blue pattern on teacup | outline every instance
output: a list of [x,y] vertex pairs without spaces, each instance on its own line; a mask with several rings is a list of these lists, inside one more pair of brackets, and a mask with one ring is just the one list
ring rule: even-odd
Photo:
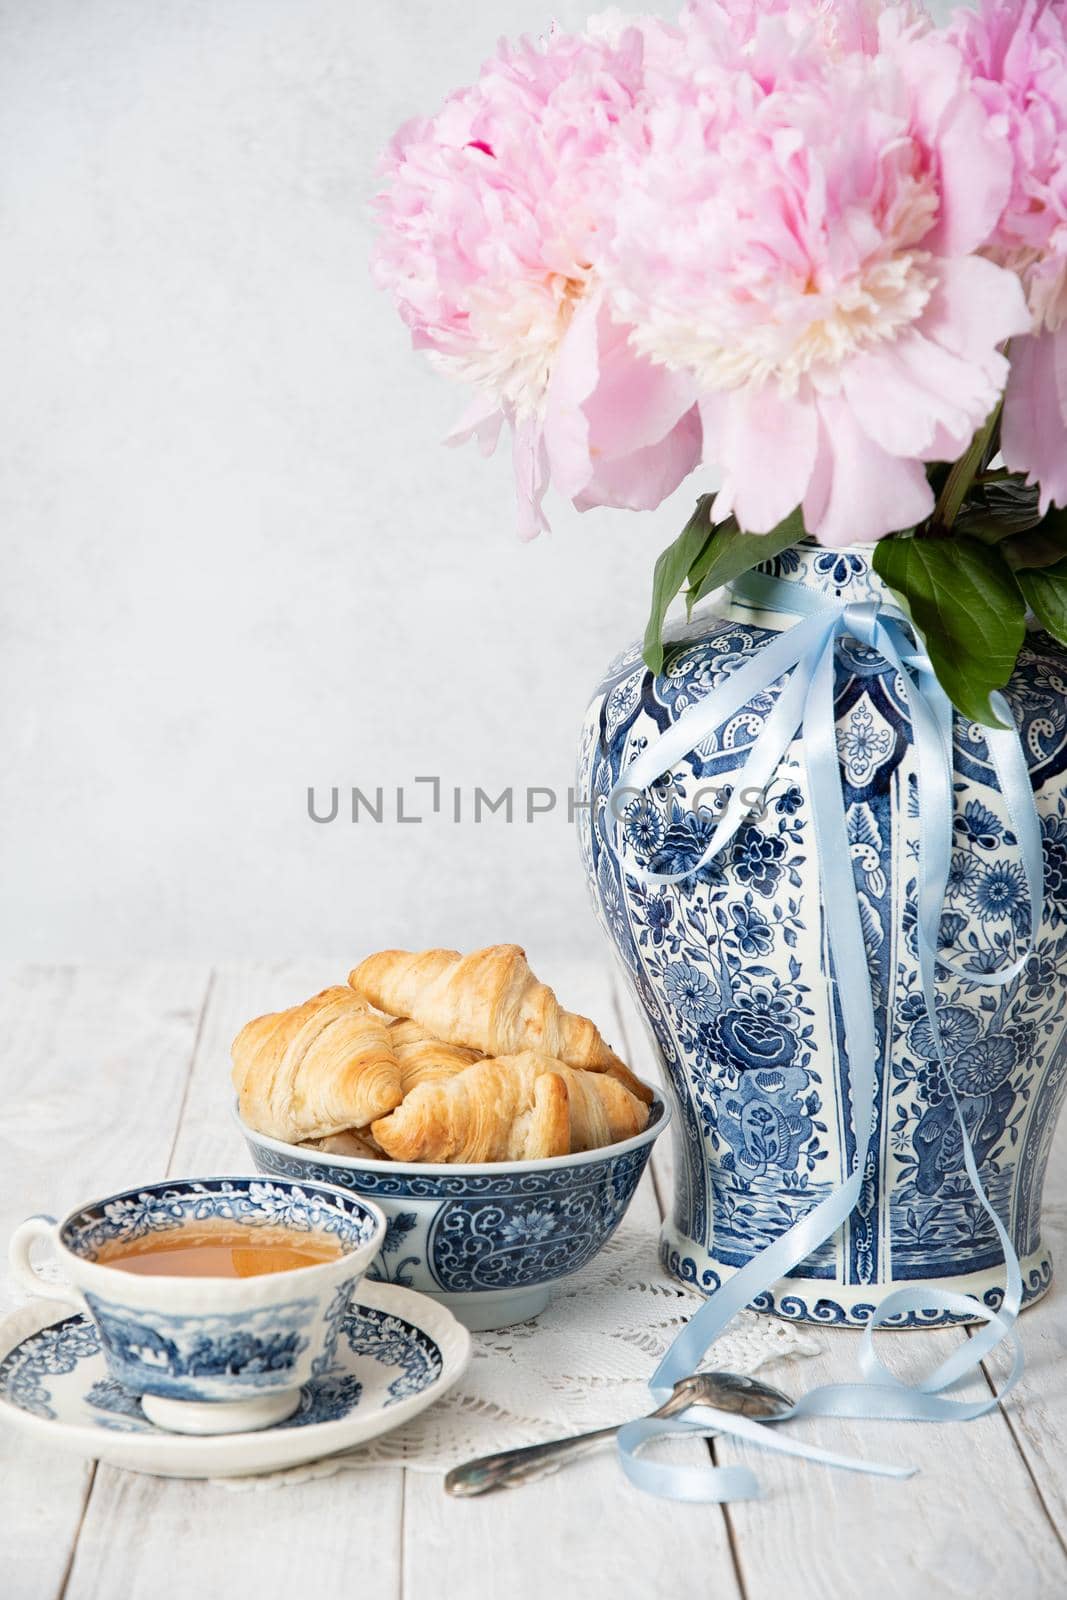
[[[101,1333],[102,1343],[118,1379],[137,1391],[149,1383],[153,1392],[177,1399],[202,1399],[215,1387],[224,1394],[231,1380],[240,1379],[243,1388],[277,1387],[280,1376],[290,1372],[309,1342],[306,1331],[317,1315],[316,1299],[298,1299],[261,1308],[247,1308],[231,1313],[181,1315],[141,1309],[135,1311],[88,1292],[85,1298]],[[343,1287],[350,1294],[353,1279]]]
[[105,1246],[131,1242],[194,1222],[221,1220],[255,1228],[284,1226],[299,1232],[319,1232],[337,1237],[346,1251],[354,1250],[372,1238],[378,1225],[374,1215],[347,1196],[332,1197],[287,1184],[274,1184],[260,1180],[211,1179],[176,1181],[132,1190],[81,1209],[63,1224],[61,1241],[76,1254],[92,1260]]
[[[154,1432],[154,1427],[145,1416],[138,1397],[106,1371],[101,1341],[95,1326],[80,1313],[26,1338],[0,1362],[0,1399],[42,1418],[74,1420],[112,1430]],[[334,1359],[302,1388],[298,1411],[276,1426],[288,1428],[342,1420],[364,1403],[369,1386],[374,1388],[374,1404],[388,1407],[422,1392],[441,1376],[444,1357],[430,1334],[395,1314],[376,1307],[354,1306],[346,1310],[339,1329],[344,1336]]]

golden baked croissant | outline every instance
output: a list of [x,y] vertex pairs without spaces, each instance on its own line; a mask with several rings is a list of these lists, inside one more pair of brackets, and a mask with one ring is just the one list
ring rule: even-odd
[[412,1038],[400,1031],[413,1026],[406,1021],[390,1029],[390,1037],[400,1066],[402,1091],[405,1096],[421,1083],[440,1081],[452,1077],[481,1058],[478,1051],[430,1038]]
[[425,1042],[430,1036],[420,1024],[409,1018],[390,1018],[389,1023],[389,1039],[394,1050],[403,1045]]
[[[543,1070],[557,1071],[567,1084],[569,1103],[570,1153],[578,1153],[622,1141],[642,1132],[648,1123],[648,1106],[609,1072],[595,1073],[569,1067],[538,1054]],[[500,1060],[523,1060],[522,1056]]]
[[372,1124],[372,1135],[390,1157],[396,1160],[457,1163],[539,1159],[569,1153],[568,1090],[560,1073],[546,1070],[539,1057],[524,1063],[480,1060],[449,1079],[425,1083],[408,1093],[399,1109]]
[[322,1138],[302,1141],[305,1145],[327,1153],[379,1161],[386,1159],[385,1154],[366,1130],[347,1129]]
[[654,1100],[653,1091],[641,1080],[633,1072],[613,1051],[612,1058],[609,1064],[595,1070],[602,1076],[615,1080],[647,1107]]
[[460,1162],[532,1159],[577,1152],[616,1142],[642,1131],[648,1120],[647,1107],[610,1076],[581,1071],[536,1051],[479,1061],[451,1078],[427,1083],[407,1094],[399,1109],[374,1123],[371,1133],[390,1157],[403,1161]]
[[535,978],[520,946],[499,944],[464,957],[452,950],[434,949],[421,952],[384,951],[369,957],[349,974],[349,984],[374,1006],[397,1017],[410,1018],[438,1039],[497,1057],[534,1049],[576,1068],[610,1072],[641,1098],[651,1100],[651,1094],[608,1046],[591,1020],[561,1008],[552,990]]
[[399,1063],[391,1046],[386,1021],[373,1016],[350,988],[336,985],[298,1006],[253,1020],[238,1034],[232,1045],[232,1080],[238,1093],[241,1118],[253,1129],[289,1143],[364,1127],[399,1104],[403,1096]]

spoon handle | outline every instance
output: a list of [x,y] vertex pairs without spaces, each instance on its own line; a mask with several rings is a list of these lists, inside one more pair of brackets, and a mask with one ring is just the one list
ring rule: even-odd
[[452,1469],[445,1477],[445,1491],[454,1496],[471,1497],[503,1487],[515,1486],[533,1481],[551,1472],[567,1458],[581,1453],[614,1436],[623,1424],[618,1424],[559,1440],[514,1448],[477,1458]]

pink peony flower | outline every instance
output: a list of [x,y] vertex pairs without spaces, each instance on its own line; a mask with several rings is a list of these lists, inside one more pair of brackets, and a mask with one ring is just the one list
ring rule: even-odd
[[983,0],[978,13],[961,10],[954,14],[951,33],[969,66],[997,137],[1012,154],[1012,176],[1008,198],[987,243],[990,258],[1022,275],[1031,314],[1031,337],[1013,341],[1001,436],[1005,463],[1040,485],[1040,505],[1067,504],[1067,5],[1057,0]]
[[870,12],[828,46],[818,4],[747,7],[743,0],[690,4],[681,21],[687,47],[665,66],[620,195],[618,220],[603,273],[614,310],[640,354],[692,380],[700,399],[705,448],[724,474],[717,510],[732,508],[745,529],[765,533],[801,503],[807,529],[825,544],[872,540],[921,520],[934,506],[923,462],[958,458],[1000,397],[1009,369],[998,345],[1030,324],[1017,275],[976,254],[1002,210],[1011,180],[1011,157],[970,85],[959,50],[908,11],[893,8],[877,18],[877,51],[870,36]]
[[619,142],[644,116],[644,31],[609,20],[582,38],[554,32],[539,46],[524,40],[485,65],[476,85],[451,96],[435,118],[415,120],[400,131],[384,161],[386,184],[377,202],[381,231],[373,262],[377,281],[392,292],[414,340],[440,369],[475,386],[479,395],[452,440],[474,437],[491,452],[505,422],[511,427],[521,532],[529,538],[548,525],[541,505],[550,479],[581,508],[597,504],[650,509],[675,488],[700,459],[700,423],[688,375],[656,368],[630,345],[603,295],[599,265],[612,230],[624,167],[614,156]]
[[[879,17],[892,4],[892,0],[688,0],[681,15],[681,31],[690,38],[701,33],[720,43],[726,35],[735,42],[748,43],[755,39],[766,19],[774,17],[792,40],[816,39],[821,48],[836,52],[860,50],[874,55],[878,48]],[[924,16],[922,8],[904,0],[900,8],[912,23]]]

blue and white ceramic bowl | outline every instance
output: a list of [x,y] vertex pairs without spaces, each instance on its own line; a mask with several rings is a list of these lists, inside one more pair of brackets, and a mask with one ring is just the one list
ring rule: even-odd
[[[96,1326],[111,1374],[126,1390],[141,1397],[144,1414],[160,1426],[179,1432],[213,1434],[269,1427],[296,1410],[302,1385],[329,1367],[351,1294],[380,1248],[387,1229],[384,1214],[374,1203],[316,1182],[268,1181],[256,1176],[161,1181],[107,1197],[74,1210],[61,1222],[39,1215],[22,1224],[11,1240],[10,1265],[16,1280],[33,1294],[64,1301],[88,1312]],[[240,1225],[332,1234],[342,1246],[342,1255],[317,1265],[245,1278],[184,1277],[132,1274],[97,1259],[105,1247],[215,1218]],[[57,1283],[38,1275],[29,1258],[36,1242],[48,1244],[67,1283]]]
[[363,1160],[284,1143],[253,1131],[237,1118],[258,1170],[279,1178],[324,1182],[374,1201],[385,1214],[387,1225],[381,1252],[367,1276],[424,1292],[443,1304],[471,1330],[486,1330],[530,1319],[546,1308],[557,1280],[586,1266],[613,1234],[633,1197],[655,1140],[666,1126],[670,1115],[658,1099],[653,1102],[645,1131],[629,1140],[579,1154],[525,1162],[452,1165]]

